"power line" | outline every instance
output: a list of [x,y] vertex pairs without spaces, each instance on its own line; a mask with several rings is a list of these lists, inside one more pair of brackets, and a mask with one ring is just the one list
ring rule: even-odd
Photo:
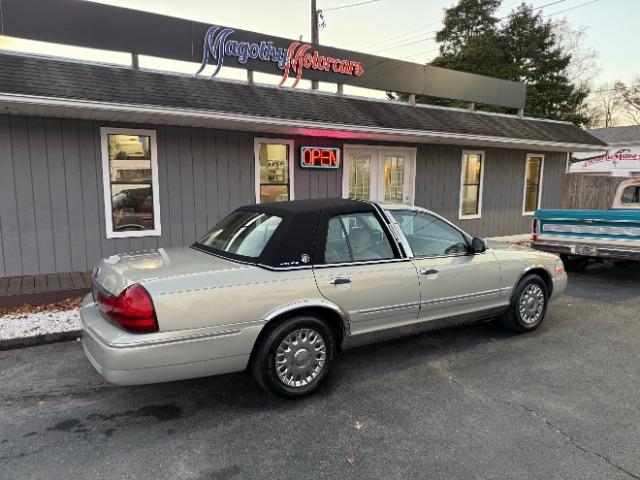
[[405,32],[392,37],[387,38],[386,40],[379,41],[359,48],[362,50],[390,42],[390,41],[407,35],[430,27],[436,25],[440,23],[440,21],[434,22]]
[[547,15],[548,17],[551,16],[556,15],[570,11],[578,8],[592,4],[597,2],[601,0],[591,0],[591,1],[577,5],[573,7],[563,10],[551,13],[552,14]]
[[[418,40],[407,42],[409,40],[420,37],[427,34],[434,34],[438,32],[436,30],[411,36],[400,41],[405,43],[401,43],[385,46],[383,45],[393,40],[405,36],[409,34],[429,27],[441,23],[441,20],[406,32],[387,39],[382,41],[376,42],[365,47],[360,47],[363,50],[370,48],[374,46],[379,46],[384,48],[378,48],[372,52],[375,53],[423,42],[435,39],[435,36],[425,38]],[[568,0],[557,0],[555,1],[533,9],[540,9],[563,2]],[[508,8],[517,4],[522,3],[522,0],[518,0],[502,6],[499,8]],[[498,22],[508,17],[508,15],[498,18]]]
[[[372,51],[374,53],[378,53],[384,51],[407,46],[432,40],[436,39],[436,36],[432,36],[426,38],[409,42],[392,45],[384,48]],[[533,10],[539,10],[544,8],[550,6],[567,1],[568,0],[556,0],[552,2],[535,8]],[[498,18],[498,21],[501,21],[509,17],[510,14],[502,17]],[[434,31],[428,33],[438,33]],[[514,5],[513,3],[506,6]],[[599,1],[595,0],[593,1]],[[515,2],[516,3],[520,2]]]
[[367,0],[369,1],[364,1],[362,2],[344,5],[336,7],[332,7],[323,9],[321,10],[325,12],[339,10],[354,7],[373,3],[381,1],[382,0]]
[[[585,6],[599,1],[601,0],[593,0],[571,7],[567,9],[556,12],[546,15],[548,17],[556,15]],[[439,47],[435,47],[427,50],[418,52],[399,58],[401,60],[416,56],[417,55],[422,55],[430,53],[439,49]],[[538,10],[567,1],[568,0],[555,0],[555,1],[533,8],[533,10]],[[500,21],[507,19],[511,14],[510,14],[497,19]]]

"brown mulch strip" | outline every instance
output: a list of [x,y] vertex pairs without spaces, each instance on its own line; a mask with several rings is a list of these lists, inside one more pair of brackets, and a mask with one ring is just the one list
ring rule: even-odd
[[39,312],[54,312],[62,310],[67,310],[80,307],[83,297],[74,297],[58,302],[45,305],[30,305],[26,304],[18,307],[0,308],[0,316],[7,315],[26,315]]

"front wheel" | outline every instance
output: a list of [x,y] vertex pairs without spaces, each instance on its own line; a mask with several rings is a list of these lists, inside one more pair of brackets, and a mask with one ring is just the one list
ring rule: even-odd
[[504,326],[513,331],[520,333],[535,330],[541,324],[544,319],[546,312],[548,300],[548,291],[547,286],[543,279],[539,276],[534,274],[529,274],[524,277],[516,287],[509,309],[502,315],[502,322]]
[[251,367],[254,377],[263,389],[269,392],[284,396],[293,397],[305,395],[316,389],[328,375],[335,351],[335,344],[334,335],[326,323],[315,317],[306,315],[289,318],[271,328],[258,346],[253,359]]

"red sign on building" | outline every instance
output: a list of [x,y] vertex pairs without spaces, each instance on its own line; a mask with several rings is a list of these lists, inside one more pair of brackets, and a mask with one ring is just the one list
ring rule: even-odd
[[335,147],[323,147],[303,146],[301,149],[301,156],[300,163],[301,167],[306,168],[337,169],[340,167],[341,158],[340,157],[340,149]]

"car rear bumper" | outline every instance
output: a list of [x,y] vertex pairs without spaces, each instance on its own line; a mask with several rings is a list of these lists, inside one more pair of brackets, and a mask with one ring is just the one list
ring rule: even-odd
[[596,255],[582,255],[576,252],[576,247],[580,247],[588,243],[565,242],[557,241],[552,242],[548,241],[539,241],[532,243],[531,247],[537,250],[573,256],[583,256],[601,258],[621,259],[640,260],[640,247],[635,247],[607,245],[594,245],[596,251]]
[[196,333],[192,331],[174,332],[165,332],[157,334],[141,335],[127,333],[112,325],[101,316],[91,296],[87,295],[81,307],[82,343],[85,354],[92,365],[107,381],[119,385],[134,385],[156,383],[242,371],[247,367],[251,350],[262,325],[248,324],[240,328],[231,328],[216,332]]

